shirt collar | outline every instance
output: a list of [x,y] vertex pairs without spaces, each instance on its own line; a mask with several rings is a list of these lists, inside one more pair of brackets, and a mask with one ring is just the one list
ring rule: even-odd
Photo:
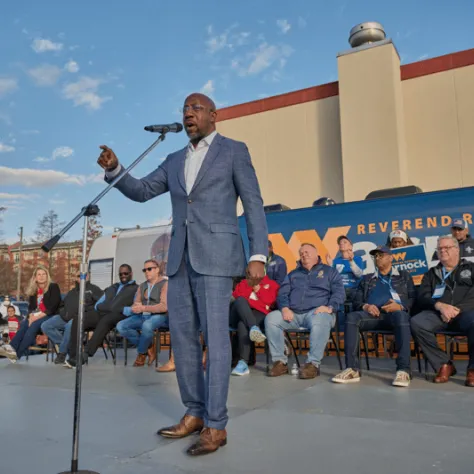
[[210,147],[213,141],[217,134],[217,130],[214,130],[212,133],[202,139],[201,139],[196,148],[195,149],[191,142],[188,143],[188,150],[194,151],[200,148],[207,147],[205,146]]

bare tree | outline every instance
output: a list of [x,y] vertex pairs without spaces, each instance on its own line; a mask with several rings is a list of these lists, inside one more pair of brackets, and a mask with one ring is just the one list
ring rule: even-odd
[[37,225],[35,233],[35,241],[42,243],[50,239],[58,233],[64,225],[64,222],[60,221],[57,213],[53,210],[49,210],[43,217],[39,219]]

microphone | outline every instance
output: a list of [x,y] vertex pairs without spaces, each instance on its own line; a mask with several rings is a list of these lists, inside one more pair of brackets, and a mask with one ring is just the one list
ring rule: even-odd
[[154,133],[159,133],[161,134],[170,132],[177,133],[181,132],[183,130],[183,126],[181,123],[175,122],[176,123],[169,124],[153,125],[145,126],[143,130]]

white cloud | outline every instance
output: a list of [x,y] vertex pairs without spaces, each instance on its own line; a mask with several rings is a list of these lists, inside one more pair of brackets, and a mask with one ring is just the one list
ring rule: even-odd
[[291,26],[287,19],[278,19],[276,23],[279,28],[283,34],[286,34],[291,28]]
[[428,54],[421,54],[423,55],[419,56],[417,60],[419,61],[424,60],[428,58]]
[[47,201],[51,204],[56,205],[61,205],[66,203],[66,201],[64,200],[49,199],[51,200]]
[[56,84],[62,72],[60,68],[54,65],[47,64],[43,64],[35,68],[28,70],[28,74],[33,80],[37,86],[44,87],[52,86]]
[[251,32],[240,32],[235,35],[234,38],[235,41],[238,46],[241,46],[247,43],[247,41],[251,34],[249,33]]
[[54,149],[51,155],[52,156],[48,158],[39,156],[32,161],[43,163],[56,160],[58,158],[66,158],[71,156],[74,154],[74,150],[70,147],[66,146],[61,146]]
[[39,130],[31,129],[29,130],[22,130],[20,133],[27,135],[35,135],[40,133],[40,131]]
[[10,116],[8,114],[1,112],[0,113],[0,121],[6,124],[7,125],[12,125],[12,122]]
[[225,31],[225,33],[209,38],[206,42],[207,47],[209,53],[213,54],[227,47],[229,47],[228,39],[228,35]]
[[210,96],[212,95],[215,89],[213,82],[213,80],[208,80],[205,84],[201,89],[200,92],[203,94]]
[[4,77],[0,77],[0,97],[1,97],[16,90],[18,87],[18,83],[17,79],[13,78]]
[[286,65],[286,59],[293,53],[293,49],[286,45],[279,46],[263,43],[250,55],[254,58],[246,69],[240,71],[240,75],[249,75],[258,74],[273,65],[273,64],[278,62],[281,69]]
[[32,200],[38,197],[38,195],[32,194],[16,194],[10,193],[0,192],[0,199],[5,200],[11,201],[13,203],[18,203],[20,199],[21,200]]
[[80,69],[78,64],[76,61],[70,60],[64,65],[65,70],[71,73],[77,73],[79,70]]
[[213,32],[213,27],[212,25],[208,25],[207,27],[207,31],[208,35],[211,35]]
[[35,38],[31,46],[33,50],[37,53],[42,53],[50,51],[60,51],[64,48],[62,43],[56,43],[48,39],[39,38]]
[[[26,168],[12,168],[0,166],[0,174],[2,177],[2,186],[13,185],[23,186],[31,188],[39,188],[50,187],[62,184],[72,184],[82,186],[87,184],[99,182],[99,175],[70,175],[61,171],[51,170],[42,170]],[[103,175],[101,174],[100,182],[103,182]]]
[[11,152],[15,151],[15,148],[12,146],[5,144],[1,142],[0,143],[0,153],[4,153]]
[[301,17],[298,17],[298,27],[302,29],[306,27],[307,25],[307,20],[303,17],[299,16]]
[[96,110],[100,109],[103,103],[111,99],[111,97],[105,96],[100,96],[98,93],[98,88],[104,81],[100,79],[95,79],[88,76],[82,76],[77,82],[69,83],[65,85],[62,92],[65,99],[73,100],[74,106],[84,106],[91,110]]

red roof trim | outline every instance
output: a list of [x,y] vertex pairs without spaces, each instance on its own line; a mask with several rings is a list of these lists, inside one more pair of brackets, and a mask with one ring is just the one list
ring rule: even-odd
[[[331,97],[338,95],[338,81],[326,84],[320,85],[279,95],[219,109],[217,120],[218,122],[246,116],[281,108]],[[407,80],[432,74],[472,65],[474,65],[474,49],[463,51],[429,59],[401,66],[401,80]]]

